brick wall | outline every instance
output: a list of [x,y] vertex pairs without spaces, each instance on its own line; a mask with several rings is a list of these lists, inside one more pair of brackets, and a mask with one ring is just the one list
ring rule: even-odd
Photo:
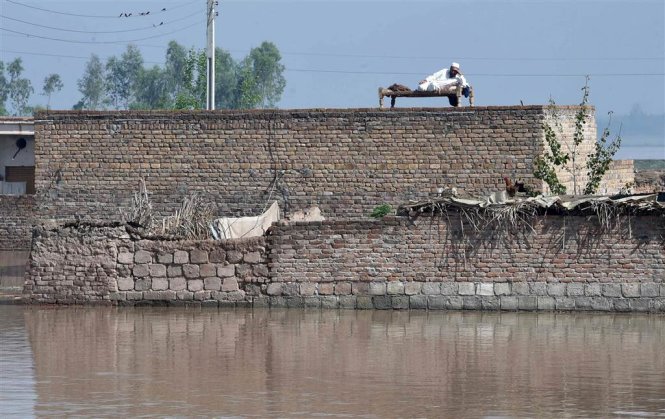
[[30,248],[31,240],[31,232],[33,221],[35,205],[35,197],[30,195],[18,196],[0,195],[0,250],[24,250]]
[[634,160],[616,160],[611,163],[609,171],[604,177],[599,188],[599,194],[608,194],[615,193],[615,191],[630,190],[637,192],[634,185],[635,179]]
[[388,111],[361,109],[339,110],[190,112],[46,112],[38,114],[36,124],[37,189],[43,192],[42,213],[61,217],[86,216],[95,218],[117,216],[119,206],[128,204],[131,192],[138,188],[138,179],[144,177],[158,209],[168,213],[187,192],[201,191],[217,204],[219,214],[247,214],[260,210],[268,199],[288,200],[290,207],[298,209],[314,204],[320,205],[326,217],[365,215],[378,204],[385,202],[395,205],[410,199],[422,198],[440,186],[456,186],[462,193],[481,194],[503,188],[502,176],[508,176],[537,185],[532,175],[533,158],[542,150],[544,108],[540,106],[424,109],[403,109]]

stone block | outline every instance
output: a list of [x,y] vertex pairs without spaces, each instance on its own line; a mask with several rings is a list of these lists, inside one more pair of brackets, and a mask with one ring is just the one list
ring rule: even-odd
[[235,276],[239,278],[247,278],[251,276],[252,272],[252,266],[247,264],[242,264],[236,265]]
[[183,275],[182,270],[182,266],[176,265],[174,266],[168,266],[167,269],[167,276],[172,278],[175,277],[182,277]]
[[457,296],[444,296],[444,309],[451,310],[462,310],[463,308],[463,297]]
[[173,254],[171,253],[161,253],[157,255],[157,259],[158,263],[163,264],[169,264],[173,263]]
[[221,286],[221,290],[225,292],[230,292],[239,291],[239,287],[238,280],[234,277],[228,277],[223,279],[223,282]]
[[564,283],[550,283],[548,284],[547,285],[547,293],[549,296],[556,297],[561,297],[566,295],[566,284]]
[[318,296],[305,296],[307,297],[303,297],[303,301],[305,309],[306,308],[320,308],[321,306],[321,302]]
[[226,299],[233,301],[240,301],[244,300],[246,295],[244,291],[240,290],[237,290],[233,291],[224,292],[226,295]]
[[352,293],[355,295],[365,295],[369,294],[369,284],[366,282],[353,282],[352,285]]
[[459,287],[457,282],[445,282],[440,284],[440,291],[441,295],[452,296],[458,296],[459,288]]
[[257,265],[253,265],[252,272],[256,277],[261,277],[268,278],[270,274],[270,272],[267,265],[263,264],[255,264]]
[[369,284],[369,294],[375,296],[381,296],[386,295],[387,291],[386,283],[384,282],[373,282]]
[[152,283],[151,287],[153,291],[157,291],[168,290],[169,288],[169,284],[167,279],[165,278],[152,278]]
[[618,298],[613,298],[613,300],[614,310],[618,312],[627,312],[631,311],[630,303],[630,299]]
[[225,251],[220,249],[215,249],[217,250],[212,250],[209,254],[209,261],[212,263],[221,263],[225,262],[226,258],[226,253]]
[[263,261],[260,253],[258,252],[247,252],[243,257],[244,262],[247,263],[251,264],[255,264],[259,263]]
[[404,293],[407,295],[415,295],[420,294],[422,287],[422,283],[420,282],[416,282],[410,281],[412,282],[406,282],[404,285]]
[[154,278],[157,277],[166,277],[166,266],[161,264],[152,264],[148,265],[150,276]]
[[194,291],[194,300],[198,301],[202,301],[211,299],[211,291],[207,291],[202,290],[198,291]]
[[529,284],[525,282],[513,282],[511,285],[512,291],[512,295],[522,296],[526,295],[530,295]]
[[584,296],[584,284],[578,283],[570,283],[568,284],[567,285],[567,295],[570,297]]
[[166,290],[164,291],[147,291],[143,292],[145,300],[166,301],[171,301],[176,299],[176,292],[171,290]]
[[174,259],[173,263],[178,264],[184,264],[189,263],[189,256],[188,252],[184,251],[175,251],[174,254]]
[[141,251],[137,251],[134,255],[134,262],[138,264],[147,264],[152,262],[152,257],[151,253],[146,251],[140,250]]
[[109,294],[109,300],[112,301],[126,301],[127,297],[125,292],[113,292]]
[[571,297],[567,297],[563,296],[564,297],[556,297],[555,300],[555,306],[556,310],[570,311],[575,309],[575,299]]
[[356,308],[365,310],[372,309],[374,308],[372,300],[372,297],[367,295],[357,295],[356,298]]
[[319,283],[318,286],[318,291],[319,295],[332,295],[334,292],[334,283],[330,282],[326,283]]
[[338,297],[334,296],[322,296],[320,297],[319,297],[321,301],[321,305],[322,309],[336,309],[338,308],[338,304],[339,302]]
[[537,299],[537,306],[538,310],[555,310],[556,306],[556,301],[553,297],[545,296],[538,296]]
[[139,278],[141,278],[149,276],[149,265],[145,264],[140,264],[142,265],[134,265],[132,272],[133,276]]
[[472,282],[462,282],[458,283],[458,294],[464,296],[476,295],[475,294],[475,284]]
[[349,282],[340,282],[335,284],[334,291],[335,295],[350,295],[352,292],[352,284]]
[[271,296],[278,296],[282,294],[282,283],[269,283],[267,287],[267,294]]
[[170,278],[169,281],[169,289],[176,291],[186,290],[186,279],[183,277],[177,277],[175,278]]
[[252,307],[255,308],[266,308],[270,307],[270,298],[265,296],[260,295],[252,298]]
[[133,301],[142,300],[143,298],[143,292],[137,291],[127,291],[126,294],[126,299],[129,301]]
[[195,292],[199,292],[203,290],[204,289],[204,285],[203,280],[197,279],[193,279],[195,280],[188,280],[187,283],[187,289],[190,291]]
[[300,295],[305,296],[311,296],[316,294],[317,290],[317,284],[315,283],[301,283],[300,286]]
[[585,284],[585,295],[593,297],[602,295],[601,294],[601,284],[597,283],[587,283],[589,284]]
[[186,278],[190,279],[199,278],[200,274],[200,270],[199,265],[191,264],[187,264],[183,265],[183,274]]
[[222,266],[218,266],[217,269],[217,276],[224,277],[228,277],[235,276],[235,265],[226,265]]
[[424,295],[410,295],[409,298],[409,305],[410,309],[427,309],[427,300],[428,296]]
[[519,310],[527,310],[531,311],[533,310],[537,310],[538,306],[537,305],[537,297],[535,296],[519,296],[518,299],[518,306]]
[[660,296],[665,297],[665,284],[660,284]]
[[118,263],[123,264],[132,264],[134,260],[134,254],[129,252],[118,253]]
[[193,299],[193,292],[182,290],[176,292],[176,298],[179,300],[188,301],[192,301]]
[[391,296],[385,295],[375,295],[372,299],[374,306],[375,309],[382,310],[391,309],[392,307],[392,301]]
[[580,296],[576,296],[575,298],[574,296],[576,310],[592,310],[593,308],[592,301],[592,297]]
[[507,283],[495,283],[494,285],[494,289],[495,295],[500,296],[512,295],[511,294],[511,284],[506,282]]
[[119,291],[126,291],[133,290],[135,289],[134,284],[134,279],[132,278],[119,278],[117,281],[117,287]]
[[356,301],[357,297],[353,295],[341,295],[343,296],[339,296],[339,307],[343,309],[354,309],[356,306]]
[[658,297],[659,295],[659,284],[655,283],[644,283],[640,284],[640,293],[642,297]]
[[483,296],[479,297],[481,301],[481,306],[482,310],[499,310],[500,308],[500,301],[499,297],[493,295],[491,296]]
[[639,298],[635,298],[630,300],[630,303],[632,311],[637,312],[647,312],[652,311],[652,299]]
[[271,296],[270,299],[270,307],[273,308],[286,308],[287,306],[287,301],[285,297],[279,296]]
[[630,283],[626,284],[622,284],[622,292],[624,297],[629,298],[636,298],[640,296],[639,283]]
[[243,258],[243,256],[242,252],[234,250],[229,250],[231,251],[226,252],[226,260],[231,264],[236,264],[242,262]]
[[404,310],[409,308],[409,296],[403,295],[393,295],[391,298],[392,307],[393,309]]
[[135,281],[134,285],[134,289],[137,291],[146,291],[151,289],[152,281],[149,279],[139,279]]
[[203,264],[199,265],[199,273],[200,277],[212,277],[217,276],[217,266],[213,264],[207,263],[208,264]]
[[621,285],[619,284],[602,284],[601,288],[601,292],[603,296],[616,298],[621,297],[622,297]]
[[492,283],[478,283],[476,289],[476,295],[485,296],[494,296],[494,284]]
[[392,281],[387,283],[387,294],[392,295],[399,295],[404,294],[404,285],[402,282],[396,281]]
[[429,309],[434,310],[442,310],[446,309],[446,299],[450,297],[448,297],[440,295],[427,295],[427,304]]
[[501,296],[500,299],[500,306],[501,310],[518,310],[518,297],[514,296]]
[[193,264],[199,264],[208,263],[209,261],[209,255],[207,251],[199,249],[195,249],[190,251],[190,262]]
[[245,284],[245,291],[247,295],[252,296],[257,296],[261,294],[261,286],[256,284]]
[[468,310],[480,310],[482,307],[481,300],[479,296],[464,296],[462,297],[463,309]]
[[214,291],[218,291],[222,288],[221,278],[217,277],[207,277],[203,279],[204,283],[204,289],[207,290]]
[[665,298],[660,297],[662,298],[654,298],[653,303],[654,307],[654,311],[657,312],[661,313],[665,312]]
[[613,308],[613,304],[610,298],[604,297],[592,297],[591,302],[591,304],[592,310],[601,311],[611,311]]
[[534,296],[546,296],[547,294],[547,283],[545,282],[531,282],[533,283],[529,283],[529,295]]
[[287,296],[299,296],[299,283],[283,283],[282,286],[282,295]]
[[422,284],[422,293],[426,295],[440,295],[441,293],[441,283],[427,282]]

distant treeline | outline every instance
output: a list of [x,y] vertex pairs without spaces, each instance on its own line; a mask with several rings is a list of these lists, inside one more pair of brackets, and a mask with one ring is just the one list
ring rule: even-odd
[[[634,105],[630,113],[623,115],[597,115],[597,124],[599,136],[603,129],[611,123],[611,129],[613,133],[620,133],[623,140],[623,146],[661,146],[665,148],[665,114],[646,114],[638,105]],[[655,158],[664,156],[653,156]]]
[[[196,109],[205,107],[206,95],[206,56],[204,50],[188,49],[172,40],[168,45],[164,66],[145,67],[141,51],[135,46],[130,44],[120,57],[112,56],[104,63],[93,53],[85,65],[83,73],[76,84],[81,95],[80,101],[73,105],[73,109]],[[215,59],[215,104],[217,109],[262,108],[274,107],[280,99],[286,84],[283,74],[284,68],[278,48],[272,42],[263,42],[259,47],[253,48],[245,58],[236,62],[227,51],[217,47]],[[0,60],[0,115],[29,115],[45,106],[28,106],[30,98],[35,92],[32,81],[22,76],[24,69],[21,58],[17,58],[6,65]],[[44,79],[41,94],[46,97],[46,109],[50,106],[51,96],[64,88],[59,74],[50,74]]]

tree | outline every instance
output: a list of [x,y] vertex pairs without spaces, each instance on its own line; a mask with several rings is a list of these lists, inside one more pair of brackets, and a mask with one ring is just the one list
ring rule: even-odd
[[193,48],[189,50],[183,73],[183,88],[177,95],[174,108],[179,109],[200,109],[205,108],[207,83],[206,77],[207,59],[204,51],[198,51]]
[[169,92],[168,80],[163,70],[159,66],[155,65],[149,70],[142,69],[135,84],[135,97],[134,101],[130,106],[131,109],[163,109],[171,107],[172,102]]
[[55,92],[59,92],[64,86],[63,82],[58,74],[51,74],[44,79],[43,90],[43,95],[47,97],[47,104],[46,109],[50,109],[50,105],[51,95]]
[[228,52],[220,48],[216,48],[215,57],[215,107],[218,109],[231,109],[237,107],[237,96],[238,74],[239,69],[238,65]]
[[111,57],[107,60],[106,69],[106,88],[110,101],[116,109],[121,108],[128,108],[133,99],[136,83],[143,69],[143,59],[140,50],[135,46],[130,44],[120,58],[115,57]]
[[86,64],[83,76],[77,82],[78,89],[82,93],[83,97],[79,103],[74,107],[80,109],[98,109],[104,104],[105,94],[104,69],[101,61],[97,55],[92,54],[90,59]]
[[247,57],[240,65],[236,91],[236,103],[234,107],[238,109],[247,109],[256,108],[261,103],[262,99],[255,73],[254,73],[251,62]]
[[252,68],[256,85],[255,86],[260,97],[260,104],[262,108],[274,107],[280,99],[286,84],[286,81],[283,75],[284,67],[281,63],[281,54],[275,45],[270,42],[264,41],[260,46],[251,50],[247,58],[247,64]]
[[27,109],[27,105],[29,98],[34,91],[31,83],[29,79],[23,78],[20,77],[24,69],[23,67],[21,58],[17,58],[11,62],[7,68],[9,75],[9,80],[8,91],[14,112],[14,115],[24,115]]
[[185,89],[185,73],[187,64],[188,54],[186,49],[175,41],[170,41],[167,48],[164,75],[166,79],[168,91],[173,100]]
[[6,105],[6,101],[8,97],[8,83],[4,73],[4,63],[0,60],[0,116],[7,114]]

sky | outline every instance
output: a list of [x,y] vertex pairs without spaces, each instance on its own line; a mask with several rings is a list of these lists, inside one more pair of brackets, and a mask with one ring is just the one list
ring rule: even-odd
[[[279,108],[345,108],[378,106],[377,87],[398,83],[414,87],[421,78],[457,61],[474,89],[477,105],[545,104],[551,96],[558,104],[579,104],[586,75],[590,75],[591,101],[598,113],[627,114],[637,105],[647,114],[665,113],[665,0],[509,0],[405,1],[372,0],[358,1],[332,0],[219,0],[216,28],[216,45],[229,51],[237,60],[265,40],[275,43],[283,55],[287,84]],[[121,54],[130,40],[141,49],[147,64],[162,64],[168,41],[174,39],[187,47],[205,47],[205,0],[88,0],[68,1],[46,0],[0,0],[0,55],[0,60],[7,62],[22,56],[27,75],[40,91],[43,77],[52,72],[61,74],[66,87],[52,99],[52,107],[68,109],[81,98],[75,85],[91,52],[103,58]],[[402,106],[446,106],[445,98],[402,100]],[[34,94],[32,104],[45,103],[45,97]],[[43,39],[57,38],[81,43]],[[131,11],[132,17],[118,17]]]

